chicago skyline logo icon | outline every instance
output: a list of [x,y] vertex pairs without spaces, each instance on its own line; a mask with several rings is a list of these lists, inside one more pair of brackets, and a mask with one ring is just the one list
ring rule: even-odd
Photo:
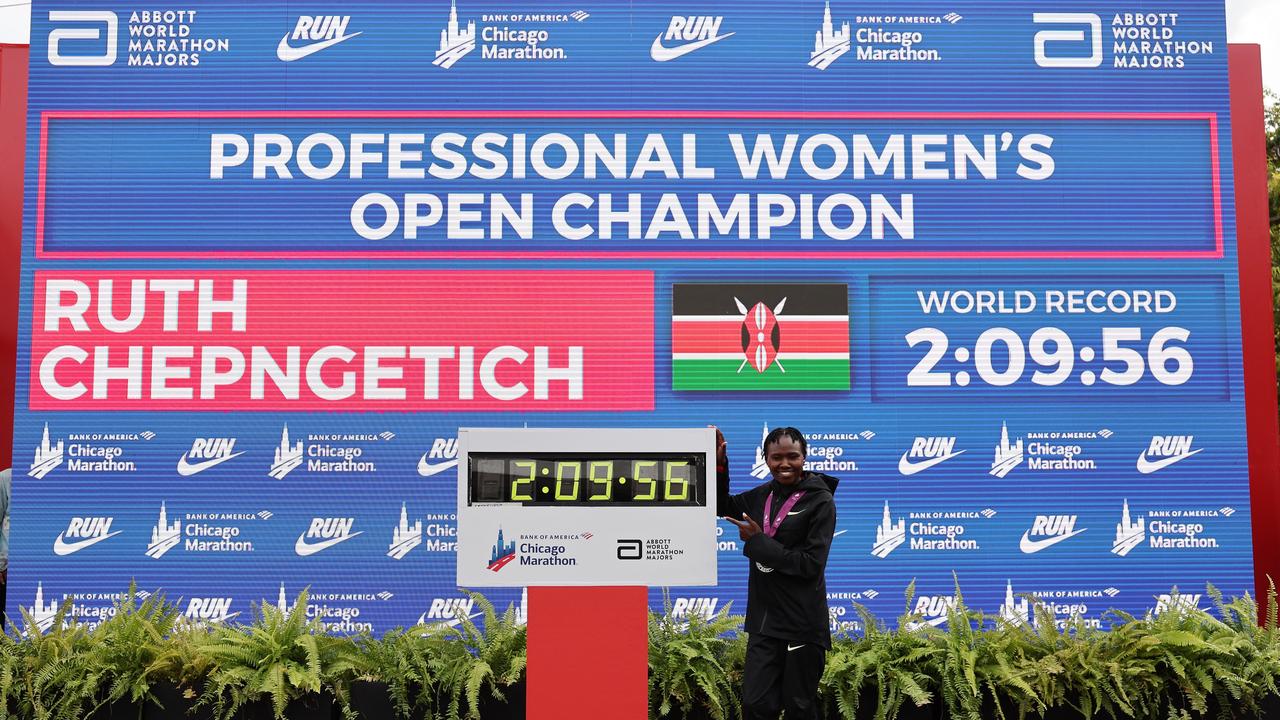
[[672,285],[672,384],[676,391],[725,391],[848,390],[850,386],[850,341],[847,285],[839,284],[726,284],[693,283]]
[[509,563],[515,559],[516,555],[516,547],[514,541],[504,542],[504,535],[502,529],[499,528],[496,541],[492,548],[490,560],[487,567],[494,572],[498,572]]

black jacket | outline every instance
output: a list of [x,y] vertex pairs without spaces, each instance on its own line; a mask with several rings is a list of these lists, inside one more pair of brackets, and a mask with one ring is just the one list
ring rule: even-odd
[[[836,514],[833,495],[838,479],[819,473],[805,472],[795,490],[806,492],[781,523],[774,537],[759,533],[744,544],[743,553],[750,561],[747,608],[745,626],[747,632],[792,641],[819,644],[829,649],[831,644],[825,582],[825,567],[836,524]],[[728,471],[721,467],[717,480],[717,514],[740,519],[744,511],[763,527],[764,505],[771,491],[776,491],[772,504],[774,515],[778,513],[783,501],[778,494],[785,489],[772,480],[740,494],[730,495]]]

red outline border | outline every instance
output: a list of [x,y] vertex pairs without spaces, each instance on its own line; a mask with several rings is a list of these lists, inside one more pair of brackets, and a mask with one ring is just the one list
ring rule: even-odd
[[[1217,113],[1067,112],[873,112],[677,110],[673,111],[613,110],[577,111],[538,110],[346,111],[266,111],[216,110],[212,111],[45,111],[41,113],[35,229],[36,258],[45,259],[101,259],[124,258],[167,259],[217,258],[222,259],[411,259],[523,260],[546,259],[910,259],[1221,259],[1224,249]],[[547,119],[562,118],[612,119],[753,119],[964,120],[1019,119],[1064,120],[1204,120],[1209,129],[1216,249],[1201,251],[1117,251],[1045,252],[1029,251],[949,252],[865,251],[843,252],[747,251],[733,252],[667,251],[644,252],[572,251],[369,251],[262,252],[242,251],[166,252],[120,251],[47,252],[44,248],[44,219],[48,126],[50,119],[156,119],[160,118],[266,118],[365,119],[503,118]]]

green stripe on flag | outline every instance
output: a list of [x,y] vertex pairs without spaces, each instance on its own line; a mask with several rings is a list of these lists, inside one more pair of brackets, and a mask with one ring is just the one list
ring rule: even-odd
[[742,360],[693,360],[673,359],[673,390],[706,391],[726,390],[730,391],[829,390],[848,390],[850,386],[850,361],[844,358],[825,360],[784,360],[785,374],[775,363],[760,374],[748,365],[738,372]]

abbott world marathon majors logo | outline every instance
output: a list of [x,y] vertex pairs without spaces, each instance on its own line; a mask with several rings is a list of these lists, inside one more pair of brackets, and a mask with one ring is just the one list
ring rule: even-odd
[[1089,627],[1101,628],[1101,617],[1087,617],[1090,612],[1090,602],[1094,603],[1096,609],[1100,602],[1103,610],[1109,608],[1121,591],[1111,586],[1102,589],[1086,588],[1041,588],[1015,593],[1012,581],[1007,581],[1004,600],[997,612],[997,617],[1004,622],[1015,625],[1035,625],[1039,622],[1036,613],[1037,605],[1054,617],[1055,626],[1060,629],[1073,622],[1080,622]]
[[282,429],[280,444],[275,449],[272,463],[267,475],[280,481],[305,464],[305,472],[323,475],[369,474],[378,472],[377,463],[365,454],[378,446],[396,439],[395,433],[388,431],[373,433],[317,433],[307,434],[304,439],[292,440],[287,423]]
[[[308,594],[308,602],[306,606],[306,620],[319,620],[325,631],[333,633],[349,633],[372,632],[373,627],[372,623],[360,619],[365,613],[394,598],[394,594],[388,591],[370,592],[336,592],[313,588]],[[297,601],[297,595],[291,603],[284,583],[281,583],[275,606],[282,614],[287,615],[293,611]]]
[[1144,6],[1141,12],[1124,12],[1101,15],[1087,12],[1035,12],[1030,20],[1035,28],[1033,51],[1036,64],[1043,68],[1089,69],[1106,65],[1119,70],[1177,70],[1214,56],[1216,43],[1209,36],[1212,25],[1188,20],[1186,13],[1170,12],[1157,6]]
[[570,56],[565,48],[555,42],[566,29],[589,19],[590,13],[582,9],[565,12],[511,12],[481,13],[479,26],[475,19],[460,19],[456,0],[452,0],[447,21],[439,33],[439,42],[432,65],[447,70],[480,46],[480,59],[486,61],[529,62],[564,61]]
[[978,524],[991,520],[998,514],[996,510],[989,508],[966,510],[951,509],[926,511],[913,511],[895,520],[887,500],[884,504],[881,522],[876,528],[871,554],[879,558],[885,558],[909,541],[908,548],[913,551],[933,552],[975,551],[982,548],[975,538],[964,536]]
[[958,13],[950,12],[942,15],[930,14],[862,14],[854,16],[853,28],[848,20],[833,20],[831,3],[826,1],[820,26],[815,32],[813,48],[810,52],[808,66],[824,71],[838,59],[853,50],[855,60],[862,62],[895,64],[940,62],[943,58],[940,50],[932,46],[937,33],[948,32],[963,19]]
[[990,470],[992,476],[1003,478],[1025,463],[1027,470],[1045,472],[1091,472],[1097,470],[1097,462],[1090,457],[1092,444],[1110,439],[1115,434],[1106,427],[1096,431],[1074,431],[1028,432],[1025,437],[1011,438],[1007,423],[1002,423],[1000,438],[995,448]]
[[150,538],[144,553],[147,557],[158,560],[180,545],[185,553],[237,554],[255,552],[254,542],[246,534],[257,534],[265,529],[264,524],[275,515],[269,509],[255,512],[206,512],[174,513],[171,519],[167,502],[161,502],[157,520],[151,529]]
[[416,517],[411,525],[407,503],[402,503],[398,524],[393,527],[387,556],[400,561],[411,551],[425,542],[425,550],[434,553],[441,552],[454,553],[457,549],[457,534],[456,513],[429,514],[425,516],[426,526],[422,517]]
[[1133,550],[1144,545],[1150,549],[1179,551],[1196,550],[1212,550],[1221,547],[1214,528],[1236,513],[1235,508],[1229,506],[1213,509],[1200,508],[1164,509],[1151,509],[1141,515],[1132,511],[1126,498],[1122,504],[1122,508],[1111,552],[1120,557],[1128,556]]
[[47,17],[52,28],[48,36],[48,60],[50,65],[66,67],[107,67],[121,61],[120,52],[122,41],[125,49],[124,64],[131,68],[195,68],[212,56],[230,52],[229,37],[203,35],[199,32],[203,16],[193,9],[174,9],[135,10],[124,18],[123,29],[121,15],[111,11],[101,10],[50,10]]
[[67,473],[135,473],[138,469],[136,462],[129,459],[137,443],[147,442],[155,438],[156,434],[148,430],[135,433],[71,433],[64,437],[51,435],[49,424],[45,423],[41,440],[35,447],[27,474],[36,479],[43,479],[53,471],[64,466]]

